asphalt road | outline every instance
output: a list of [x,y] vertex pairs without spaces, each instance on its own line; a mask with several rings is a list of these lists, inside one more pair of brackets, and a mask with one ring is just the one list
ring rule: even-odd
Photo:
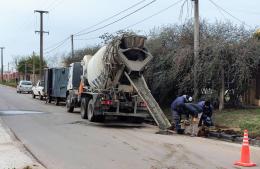
[[[240,168],[233,166],[233,163],[240,158],[240,149],[241,145],[202,138],[195,138],[186,136],[174,135],[161,135],[155,134],[158,128],[150,126],[139,127],[109,127],[102,124],[90,123],[85,120],[81,120],[79,113],[66,113],[65,107],[52,105],[36,99],[32,99],[30,94],[17,94],[14,88],[0,86],[0,112],[8,110],[18,110],[37,111],[44,112],[39,114],[32,113],[24,114],[3,114],[0,116],[4,122],[15,134],[28,149],[49,169],[212,169],[221,169]],[[251,147],[251,160],[259,164],[256,168],[260,168],[260,148]]]

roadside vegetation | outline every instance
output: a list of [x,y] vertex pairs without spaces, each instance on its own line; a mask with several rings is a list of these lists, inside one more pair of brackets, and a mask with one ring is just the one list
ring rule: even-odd
[[260,108],[256,108],[258,109],[228,109],[221,112],[215,112],[214,115],[214,121],[216,126],[222,128],[226,128],[231,129],[235,131],[239,131],[242,133],[244,129],[248,129],[251,138],[252,137],[259,137],[260,139]]
[[5,81],[1,82],[0,80],[0,84],[12,87],[16,87],[17,85],[15,81],[16,80],[13,80],[9,81]]

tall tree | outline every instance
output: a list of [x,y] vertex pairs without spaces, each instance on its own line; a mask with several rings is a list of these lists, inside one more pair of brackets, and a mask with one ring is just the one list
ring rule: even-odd
[[[28,74],[29,73],[32,74],[33,72],[33,64],[35,67],[35,73],[38,74],[39,74],[40,64],[40,58],[38,54],[37,56],[34,52],[33,54],[29,56],[25,56],[17,59],[16,69],[21,73],[25,73],[26,70]],[[42,67],[47,67],[47,64],[45,60],[44,59],[43,63],[44,66]]]

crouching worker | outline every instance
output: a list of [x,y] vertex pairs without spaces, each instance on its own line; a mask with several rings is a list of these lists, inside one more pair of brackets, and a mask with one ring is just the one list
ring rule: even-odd
[[206,126],[208,127],[213,126],[212,115],[213,110],[213,106],[211,105],[210,101],[202,101],[198,103],[198,107],[199,105],[202,109],[202,113],[199,123],[198,127],[199,126]]
[[172,121],[173,121],[175,126],[175,130],[178,134],[182,134],[183,133],[183,129],[182,131],[180,123],[181,121],[181,115],[186,113],[184,112],[185,104],[186,103],[190,102],[192,101],[192,97],[185,95],[177,97],[172,103],[171,106],[172,117]]
[[186,117],[187,115],[186,120],[188,122],[184,123],[185,135],[186,134],[190,134],[192,136],[197,136],[199,131],[198,125],[200,116],[202,113],[202,108],[196,104],[194,103],[185,103],[185,107]]

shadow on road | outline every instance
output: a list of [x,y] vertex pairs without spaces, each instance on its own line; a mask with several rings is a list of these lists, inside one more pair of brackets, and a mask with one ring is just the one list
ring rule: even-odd
[[122,128],[120,129],[129,128],[140,128],[145,127],[145,125],[141,123],[142,124],[134,123],[129,123],[115,122],[111,122],[107,121],[103,123],[98,123],[90,122],[86,120],[85,121],[81,120],[83,121],[79,120],[81,121],[76,121],[68,123],[69,124],[76,124],[90,126],[100,127],[113,128]]

